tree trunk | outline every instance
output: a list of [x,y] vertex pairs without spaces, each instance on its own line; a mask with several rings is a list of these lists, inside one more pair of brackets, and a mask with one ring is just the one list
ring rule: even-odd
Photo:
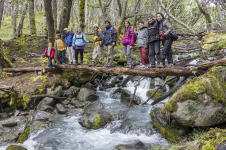
[[13,4],[12,7],[12,22],[13,34],[12,34],[14,38],[16,31],[16,24],[17,20],[18,8],[18,4]]
[[3,16],[4,8],[4,1],[2,1],[4,0],[0,1],[0,27],[1,29],[1,24]]
[[72,0],[63,0],[63,8],[61,14],[59,29],[61,33],[62,36],[64,33],[63,29],[66,28],[68,28],[69,23],[70,19],[70,16],[72,4]]
[[124,20],[124,18],[126,14],[128,2],[128,0],[125,0],[123,6],[123,8],[120,21],[119,32],[121,35],[123,26]]
[[48,29],[48,41],[52,43],[52,45],[54,45],[55,39],[55,31],[54,20],[52,10],[52,0],[44,0],[44,6],[45,10],[46,18]]
[[117,0],[117,2],[119,9],[118,14],[120,18],[122,15],[122,8],[120,0]]
[[52,8],[54,19],[55,30],[56,28],[57,30],[57,21],[58,23],[57,19],[58,21],[57,15],[58,17],[57,12],[58,14],[57,9],[57,0],[52,0]]
[[75,32],[75,21],[73,8],[71,12],[71,16],[72,20],[71,18],[72,30],[71,28],[72,32]]
[[80,23],[80,28],[81,26],[83,33],[85,29],[85,4],[86,0],[81,0],[79,6],[79,11],[80,21],[79,19]]
[[[216,4],[215,2],[216,6],[216,7],[218,15],[219,21],[222,21],[223,19],[222,10],[221,12],[220,4],[220,0],[216,0]],[[221,28],[224,29],[225,29],[225,25],[224,22],[221,22]]]
[[23,28],[23,25],[27,10],[28,5],[27,2],[28,1],[25,1],[22,12],[20,20],[17,26],[16,35],[17,38],[20,36],[22,28]]
[[86,0],[85,1],[85,25],[84,30],[86,33],[88,26],[89,28],[88,23],[89,22],[88,19],[89,19],[88,16],[89,16],[88,3],[90,1]]
[[30,27],[30,34],[33,35],[37,35],[36,25],[35,20],[34,5],[34,0],[28,0],[29,4],[29,13]]

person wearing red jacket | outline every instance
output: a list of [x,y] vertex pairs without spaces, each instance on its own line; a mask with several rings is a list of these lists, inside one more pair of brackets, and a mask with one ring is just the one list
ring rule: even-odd
[[52,67],[52,59],[54,59],[55,50],[52,46],[52,43],[48,43],[48,47],[46,48],[44,53],[44,57],[48,57],[48,61],[49,59],[48,63],[48,67]]

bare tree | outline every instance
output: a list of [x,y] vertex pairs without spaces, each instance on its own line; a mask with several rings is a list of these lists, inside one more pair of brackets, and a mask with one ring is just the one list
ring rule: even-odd
[[51,42],[54,46],[55,38],[55,31],[54,20],[52,10],[52,0],[44,0],[44,6],[45,10],[46,18],[48,29],[48,38],[49,42]]
[[[215,3],[218,15],[219,21],[222,21],[223,20],[223,16],[220,6],[220,0],[215,0]],[[224,30],[225,29],[225,25],[224,22],[221,22],[221,26]]]
[[35,20],[34,5],[34,0],[28,0],[29,4],[29,13],[30,27],[30,31],[31,35],[36,35],[37,33]]
[[57,29],[57,19],[58,21],[57,14],[57,0],[52,0],[52,8],[54,19],[55,23],[54,21],[55,29]]
[[1,29],[1,24],[3,16],[4,8],[4,1],[2,1],[4,0],[0,1],[0,27]]
[[16,31],[16,24],[17,20],[16,22],[18,11],[18,4],[17,3],[13,3],[12,6],[12,15],[11,13],[12,19],[12,24],[13,32],[12,33],[14,34],[12,34],[14,38]]
[[102,14],[102,21],[103,19],[102,29],[104,29],[105,23],[106,18],[108,18],[108,14],[106,12],[108,11],[106,11],[108,6],[110,5],[112,0],[108,0],[106,4],[102,4],[101,0],[99,0],[99,4],[101,8]]

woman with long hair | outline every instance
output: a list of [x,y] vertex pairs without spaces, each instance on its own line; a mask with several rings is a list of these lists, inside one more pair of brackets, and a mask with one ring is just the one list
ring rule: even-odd
[[124,34],[123,43],[125,52],[127,59],[127,64],[126,68],[132,68],[132,64],[133,66],[132,61],[131,54],[131,50],[133,47],[133,45],[135,41],[135,34],[133,28],[131,28],[131,25],[129,21],[127,19],[124,23]]

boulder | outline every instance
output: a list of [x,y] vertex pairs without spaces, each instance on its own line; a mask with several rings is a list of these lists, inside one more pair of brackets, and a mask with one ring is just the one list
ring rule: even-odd
[[3,121],[2,126],[9,127],[17,126],[17,122],[14,120],[9,120],[4,122]]
[[47,95],[51,95],[56,97],[60,97],[62,95],[63,87],[62,86],[58,86],[58,88],[57,86],[53,92],[51,89],[47,89]]
[[37,111],[35,115],[34,116],[34,120],[48,120],[49,118],[50,116],[51,118],[52,114],[48,112],[42,111]]
[[71,99],[67,99],[63,101],[62,104],[67,105],[71,103]]
[[95,90],[94,86],[90,83],[88,83],[90,82],[86,83],[84,87],[91,90],[95,91]]
[[145,144],[143,144],[140,140],[136,140],[133,144],[133,147],[140,149],[145,148]]
[[6,113],[0,113],[0,118],[7,118],[8,116],[8,114]]
[[[155,99],[159,97],[163,94],[163,91],[162,90],[158,90],[156,94],[154,95],[153,99]],[[156,90],[148,90],[146,94],[146,96],[150,97],[155,91]]]
[[11,145],[9,146],[8,146],[6,150],[27,150],[27,149],[21,146],[15,145]]
[[213,67],[210,71],[203,75],[187,81],[187,83],[179,90],[174,94],[164,106],[162,112],[163,118],[166,120],[175,119],[179,123],[184,126],[197,127],[203,127],[212,126],[226,122],[226,108],[225,110],[226,102],[225,92],[226,90],[226,85],[225,83],[226,79],[222,79],[222,70],[226,69],[226,67],[219,66],[217,67]]
[[40,105],[42,106],[38,109],[42,111],[52,112],[54,109],[54,108],[48,105]]
[[79,123],[80,125],[89,129],[97,129],[102,128],[108,123],[114,119],[110,113],[106,112],[103,108],[103,104],[99,101],[96,101],[91,104],[88,105],[84,108],[83,115],[79,120]]
[[112,88],[114,87],[110,85],[107,85],[99,87],[100,92],[101,91],[105,91],[110,88]]
[[19,137],[23,131],[19,129],[15,129],[17,130],[10,130],[6,132],[2,133],[1,132],[0,141],[0,145],[4,145],[8,143],[15,142],[16,142]]
[[87,105],[91,103],[88,101],[79,101],[75,99],[74,98],[71,102],[72,105],[76,108],[83,108]]
[[188,128],[181,125],[174,120],[175,119],[170,120],[170,122],[166,122],[162,119],[161,110],[164,105],[162,104],[157,104],[153,106],[151,110],[150,116],[152,120],[152,123],[156,129],[157,129],[162,136],[170,142],[175,142],[179,137],[184,136],[188,133]]
[[92,101],[90,102],[97,100],[98,98],[99,97],[95,94],[94,93],[94,92],[86,88],[82,88],[78,94],[77,97],[78,100],[83,101]]
[[64,106],[62,105],[64,104],[58,104],[60,103],[56,104],[56,107],[58,111],[58,113],[63,114],[67,113],[66,112],[66,110]]
[[51,98],[45,97],[47,98],[42,99],[37,106],[37,110],[40,110],[42,107],[42,105],[54,106],[55,102],[56,101],[52,98]]
[[23,124],[27,121],[26,117],[22,116],[15,116],[17,117],[12,117],[1,122],[2,124],[2,126],[9,127],[10,127]]
[[76,97],[78,93],[80,90],[80,88],[73,86],[71,86],[68,90],[64,90],[66,91],[63,93],[64,98],[65,97],[73,98]]
[[[129,105],[130,102],[133,97],[133,94],[128,91],[129,90],[123,89],[122,88],[122,92],[120,100],[121,100],[121,103],[128,105]],[[135,96],[131,104],[131,106],[136,105],[142,104],[141,103],[141,99],[137,96]]]

